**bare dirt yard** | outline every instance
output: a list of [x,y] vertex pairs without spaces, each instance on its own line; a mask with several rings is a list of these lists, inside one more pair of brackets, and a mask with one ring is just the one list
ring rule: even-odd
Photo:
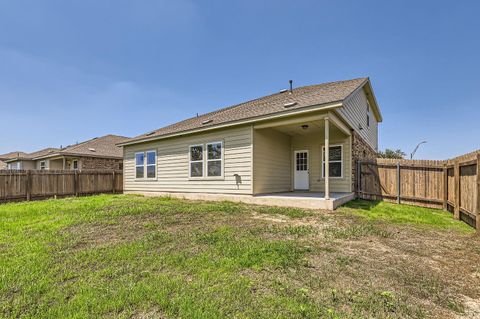
[[375,202],[355,201],[333,212],[255,206],[225,202],[198,202],[167,198],[147,198],[136,196],[103,196],[0,205],[0,318],[53,318],[67,317],[88,318],[413,318],[480,318],[480,241],[473,229],[453,219],[450,213],[437,210]]

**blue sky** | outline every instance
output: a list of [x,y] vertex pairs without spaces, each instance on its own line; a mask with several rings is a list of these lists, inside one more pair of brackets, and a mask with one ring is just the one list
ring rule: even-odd
[[236,1],[92,0],[52,1],[0,0],[0,153],[16,150],[33,151],[44,147],[64,145],[111,133],[129,136],[135,136],[191,116],[275,92],[287,86],[290,78],[296,86],[367,76],[371,78],[384,118],[380,128],[380,148],[400,148],[409,153],[419,141],[428,140],[417,153],[418,158],[444,159],[480,148],[480,56],[480,1]]

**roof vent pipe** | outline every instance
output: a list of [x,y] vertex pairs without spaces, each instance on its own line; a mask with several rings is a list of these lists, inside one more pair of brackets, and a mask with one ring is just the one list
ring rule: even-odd
[[290,88],[290,94],[294,93],[293,92],[293,80],[289,80]]

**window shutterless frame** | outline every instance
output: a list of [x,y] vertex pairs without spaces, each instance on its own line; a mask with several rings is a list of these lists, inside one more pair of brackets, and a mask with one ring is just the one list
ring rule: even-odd
[[[340,171],[341,175],[339,176],[332,176],[332,174],[330,174],[329,178],[332,179],[342,179],[344,176],[344,165],[343,161],[344,161],[343,147],[342,143],[337,145],[331,145],[329,146],[330,154],[331,156],[331,149],[334,148],[340,147],[340,156],[341,154],[340,160],[329,160],[329,164],[336,163],[340,163]],[[321,161],[322,179],[326,178],[325,177],[325,146],[322,146]]]
[[157,177],[157,154],[156,150],[150,150],[145,152],[145,173],[146,179],[156,179]]
[[40,170],[46,170],[46,161],[40,161]]
[[135,154],[135,180],[157,180],[157,150],[147,150],[147,151],[137,152]]
[[205,175],[205,166],[204,162],[205,156],[205,149],[204,144],[197,144],[193,145],[190,145],[188,154],[189,158],[188,165],[189,165],[188,170],[188,174],[189,179],[202,179]]
[[206,167],[205,172],[206,178],[211,179],[224,179],[224,149],[223,145],[224,145],[223,141],[217,141],[215,142],[211,142],[207,143],[205,148],[206,154]]
[[[188,165],[189,165],[188,172],[188,178],[191,180],[220,180],[224,179],[224,141],[216,141],[202,144],[198,144],[190,145],[188,154],[189,158]],[[195,154],[191,152],[195,150]]]
[[73,160],[72,162],[72,166],[73,170],[78,170],[79,166],[78,168],[78,160]]

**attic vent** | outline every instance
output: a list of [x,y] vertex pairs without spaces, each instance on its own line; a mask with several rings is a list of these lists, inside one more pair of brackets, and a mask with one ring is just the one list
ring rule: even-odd
[[288,89],[283,89],[279,92],[282,93],[288,92]]
[[97,151],[93,148],[89,148],[89,151],[93,152]]
[[297,105],[297,102],[291,102],[290,103],[286,103],[285,102],[284,107],[287,108]]
[[147,133],[146,136],[150,136],[156,133],[156,131],[154,131]]
[[208,120],[206,120],[202,122],[202,125],[205,125],[210,123],[214,121],[210,119]]

